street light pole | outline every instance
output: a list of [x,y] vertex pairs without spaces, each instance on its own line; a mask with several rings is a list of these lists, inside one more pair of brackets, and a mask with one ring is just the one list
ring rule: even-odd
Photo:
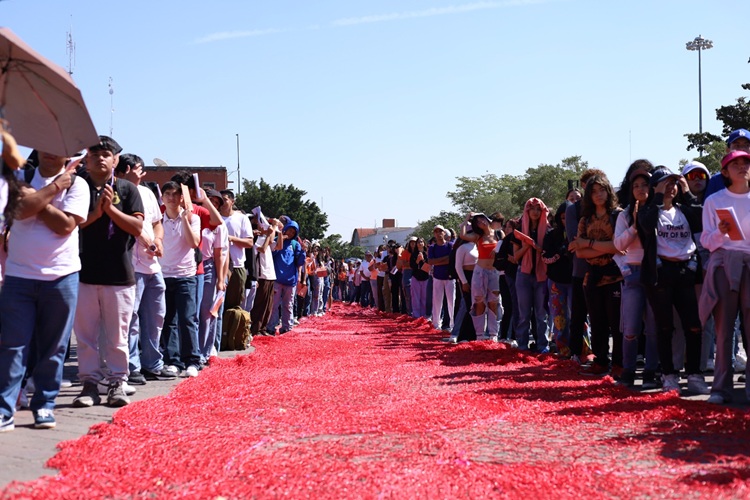
[[237,154],[237,195],[241,194],[240,193],[241,187],[241,183],[240,176],[241,178],[240,169],[240,149],[239,134],[236,134]]
[[[698,51],[698,82],[699,104],[699,133],[702,133],[702,85],[701,70],[702,72],[701,63],[701,53],[703,50],[707,50],[713,47],[713,41],[706,39],[700,35],[693,40],[686,43],[686,49],[690,51]],[[700,156],[704,155],[702,146],[699,150]]]

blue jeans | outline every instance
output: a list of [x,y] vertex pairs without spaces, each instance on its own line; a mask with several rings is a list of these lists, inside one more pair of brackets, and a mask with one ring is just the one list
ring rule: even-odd
[[411,316],[412,314],[411,289],[411,280],[413,272],[412,269],[402,269],[402,285],[404,300],[404,305],[405,313]]
[[278,324],[280,316],[282,322],[281,331],[288,331],[292,329],[292,315],[296,285],[293,286],[280,284],[278,281],[274,283],[273,306],[271,317],[268,324],[268,331],[273,332]]
[[30,403],[31,410],[53,409],[61,384],[65,354],[72,329],[78,296],[79,276],[77,272],[51,281],[34,280],[7,276],[0,292],[0,413],[9,417],[13,415],[27,364],[30,344],[34,342],[37,358],[32,376],[36,389]]
[[208,359],[211,349],[214,345],[216,337],[217,318],[211,315],[210,311],[215,299],[217,278],[214,263],[214,258],[203,260],[204,267],[202,300],[199,305],[199,324],[198,331],[199,347],[201,354],[201,361],[204,362]]
[[545,302],[546,294],[546,281],[537,281],[536,277],[519,271],[516,276],[516,290],[519,316],[516,331],[517,340],[520,350],[528,349],[532,308],[534,310],[537,329],[536,350],[541,351],[548,347],[546,332],[547,327]]
[[429,315],[427,307],[427,301],[428,297],[427,292],[428,280],[420,281],[416,279],[413,279],[410,286],[411,290],[411,298],[412,316],[416,318],[422,317],[427,318]]
[[[141,370],[142,366],[152,372],[158,372],[163,366],[162,355],[160,351],[160,340],[166,309],[164,294],[166,288],[162,274],[159,272],[154,274],[135,273],[136,283],[136,291],[133,314],[130,325],[129,338],[129,368],[131,372]],[[137,348],[140,340],[140,354]]]
[[330,276],[323,277],[322,304],[322,312],[326,312],[327,310],[328,299],[330,295],[331,291],[331,287]]
[[373,304],[372,294],[372,290],[369,279],[362,279],[360,286],[360,302],[363,307],[371,307]]
[[165,364],[173,365],[180,369],[184,369],[190,366],[200,367],[200,353],[198,341],[198,320],[196,300],[197,296],[197,277],[165,277],[166,293],[165,291],[166,311],[162,342]]
[[638,340],[642,329],[646,337],[645,371],[655,372],[659,362],[658,346],[656,332],[656,324],[653,312],[647,299],[645,286],[640,282],[641,266],[630,264],[631,274],[624,277],[624,282],[622,290],[621,309],[621,329],[623,333],[623,368],[633,373],[636,369],[636,363],[638,351]]
[[314,276],[310,276],[310,282],[309,293],[311,296],[311,302],[310,315],[315,315],[323,313],[323,301],[324,281],[322,277]]

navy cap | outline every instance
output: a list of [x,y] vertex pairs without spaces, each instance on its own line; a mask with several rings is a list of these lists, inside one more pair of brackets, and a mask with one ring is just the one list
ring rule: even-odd
[[651,173],[650,184],[653,187],[657,185],[661,182],[670,178],[678,179],[680,177],[679,174],[674,173],[666,167],[661,166],[657,168]]
[[750,141],[750,131],[743,129],[738,129],[733,131],[732,131],[726,141],[727,146],[731,145],[734,141],[740,138],[744,138]]

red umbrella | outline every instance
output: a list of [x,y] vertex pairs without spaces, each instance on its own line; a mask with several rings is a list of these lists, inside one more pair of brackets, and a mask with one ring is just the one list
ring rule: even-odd
[[0,28],[0,116],[9,122],[13,136],[19,144],[61,156],[69,156],[98,142],[98,136],[79,90],[64,69],[40,55],[32,49],[8,28]]

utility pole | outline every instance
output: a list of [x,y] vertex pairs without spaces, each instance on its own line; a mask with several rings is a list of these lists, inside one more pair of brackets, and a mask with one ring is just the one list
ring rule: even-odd
[[114,113],[113,96],[114,92],[113,85],[113,81],[112,77],[109,77],[109,85],[110,103],[111,107],[110,114],[110,127],[109,131],[110,137],[113,137],[113,121]]
[[237,132],[236,136],[237,154],[237,195],[241,194],[240,193],[241,187],[240,181],[241,183],[240,164],[240,144],[239,135]]

